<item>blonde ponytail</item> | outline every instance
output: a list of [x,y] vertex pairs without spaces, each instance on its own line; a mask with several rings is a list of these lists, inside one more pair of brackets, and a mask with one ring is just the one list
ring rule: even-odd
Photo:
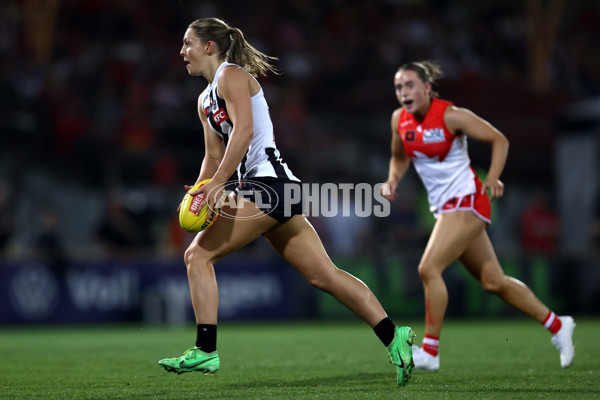
[[216,43],[219,53],[219,58],[232,63],[239,65],[244,68],[255,77],[264,76],[269,72],[279,75],[280,71],[271,63],[279,59],[267,55],[259,51],[247,42],[241,30],[230,26],[221,19],[213,18],[203,18],[193,22],[187,27],[193,30],[197,37],[204,42],[212,41]]

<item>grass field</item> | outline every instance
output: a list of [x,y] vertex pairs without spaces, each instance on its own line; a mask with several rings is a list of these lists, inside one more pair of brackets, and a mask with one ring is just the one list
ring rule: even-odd
[[[222,323],[219,328],[219,351],[222,369],[214,376],[195,373],[178,375],[165,372],[158,367],[157,360],[169,356],[178,356],[194,344],[195,328],[183,329],[154,328],[135,326],[1,327],[0,399],[193,399],[377,399],[400,398],[425,399],[600,399],[600,320],[578,317],[575,331],[576,357],[571,368],[564,370],[559,367],[558,354],[550,343],[550,335],[540,326],[527,319],[483,321],[448,321],[445,327],[441,351],[442,369],[436,373],[417,371],[406,388],[396,388],[394,370],[387,360],[385,350],[368,326],[357,322],[325,323],[256,324]],[[412,324],[420,343],[423,327],[420,322]]]

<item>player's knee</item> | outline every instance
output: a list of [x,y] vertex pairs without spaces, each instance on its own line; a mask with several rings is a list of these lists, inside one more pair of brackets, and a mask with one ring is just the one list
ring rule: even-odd
[[505,282],[504,277],[501,278],[503,279],[493,278],[482,278],[481,281],[482,288],[486,291],[493,294],[498,294],[501,292]]
[[318,275],[320,276],[312,276],[307,278],[308,282],[313,286],[318,289],[326,291],[329,285],[328,280],[324,278],[325,277]]
[[208,259],[208,255],[200,246],[192,244],[187,249],[184,254],[184,261],[188,269],[194,266],[199,265],[204,265]]
[[419,264],[418,271],[419,275],[422,281],[425,282],[429,281],[436,278],[440,276],[439,270],[432,265],[426,262],[422,262]]
[[318,273],[305,277],[309,283],[316,288],[324,291],[329,292],[331,287],[334,280],[334,270],[323,270]]
[[191,246],[187,248],[184,254],[184,264],[185,262],[187,268],[190,268],[191,265],[193,265],[193,263],[196,257],[195,252],[195,251]]

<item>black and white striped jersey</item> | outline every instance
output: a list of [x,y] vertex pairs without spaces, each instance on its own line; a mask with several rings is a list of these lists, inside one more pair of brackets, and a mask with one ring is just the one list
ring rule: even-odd
[[[252,108],[254,136],[245,155],[237,169],[240,179],[247,179],[255,177],[271,177],[299,181],[281,159],[278,149],[276,148],[272,122],[270,117],[268,105],[261,86],[259,93],[251,97]],[[213,80],[208,87],[206,96],[202,100],[202,107],[211,128],[227,145],[230,135],[233,129],[233,123],[229,117],[225,100],[219,97],[217,83],[220,72],[227,66],[241,67],[236,64],[225,62],[218,67]]]

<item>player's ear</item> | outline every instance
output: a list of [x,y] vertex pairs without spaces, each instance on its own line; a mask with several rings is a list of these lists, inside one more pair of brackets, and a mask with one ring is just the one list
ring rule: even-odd
[[215,53],[216,49],[216,43],[210,40],[206,42],[204,47],[206,52],[209,56]]
[[431,92],[432,86],[430,82],[425,82],[425,95],[428,96],[429,96]]

